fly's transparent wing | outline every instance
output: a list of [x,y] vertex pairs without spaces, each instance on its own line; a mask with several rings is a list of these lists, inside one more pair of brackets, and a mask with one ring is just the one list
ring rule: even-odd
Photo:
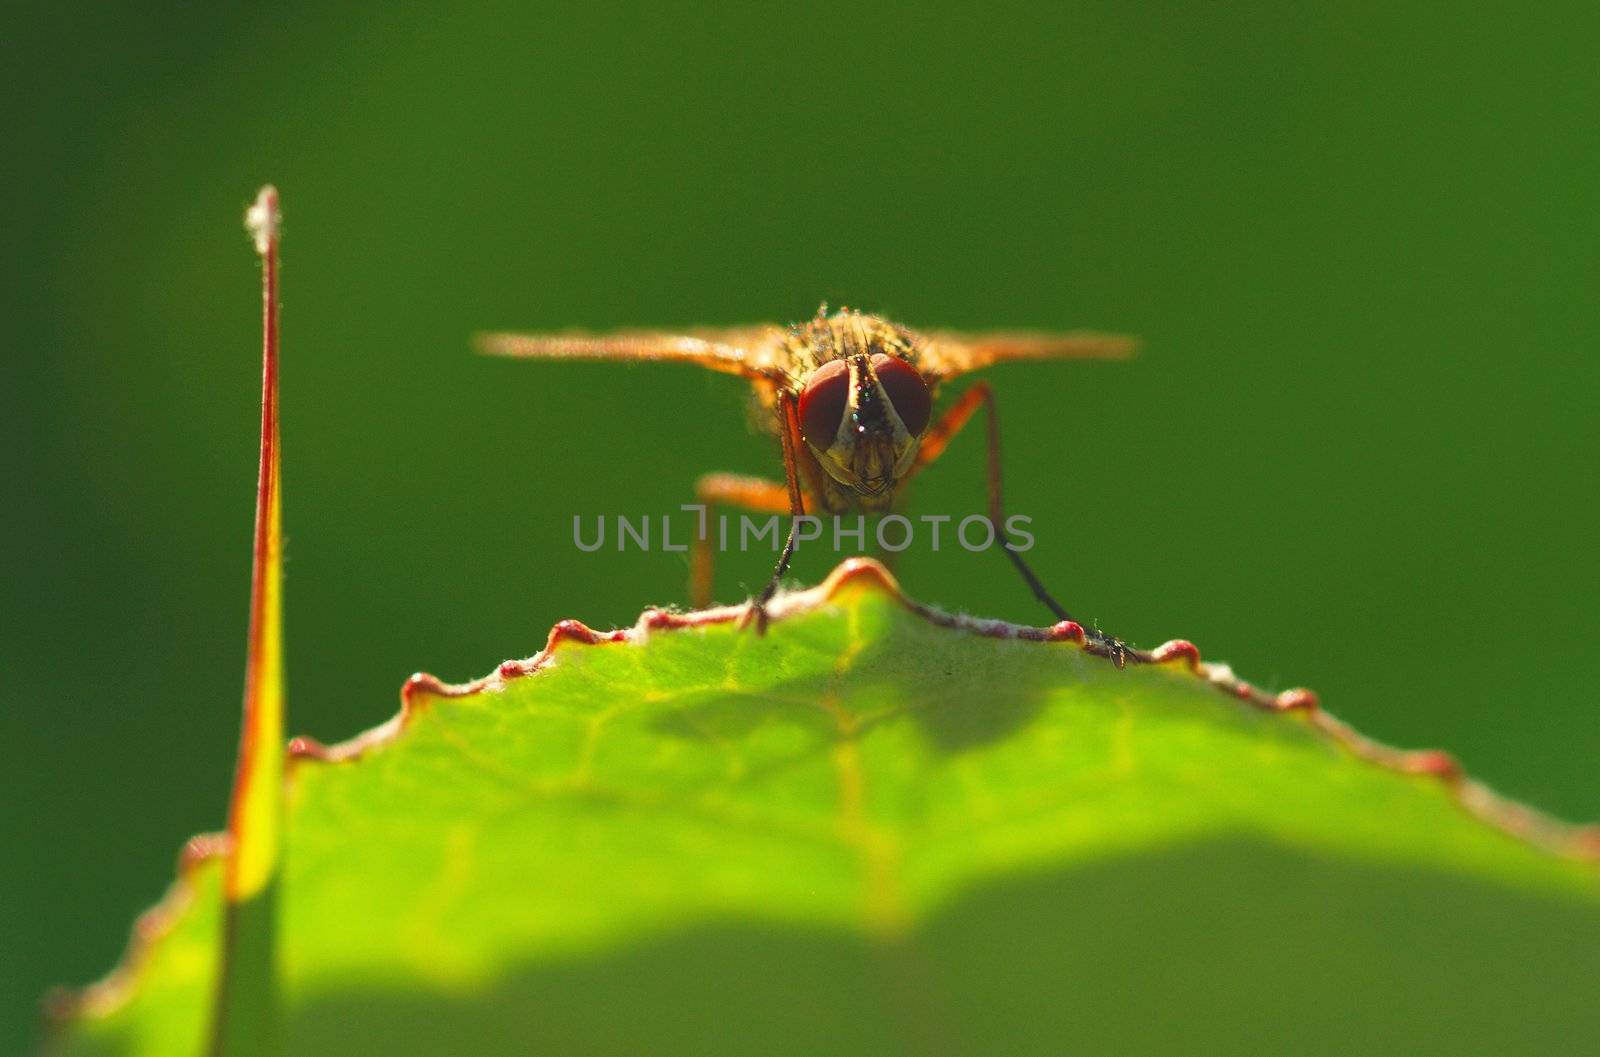
[[475,347],[484,354],[515,358],[686,362],[750,378],[769,378],[782,369],[781,329],[769,325],[682,333],[623,331],[604,334],[571,333],[540,335],[509,333],[487,333],[476,336]]
[[968,333],[952,331],[923,331],[918,367],[931,380],[944,380],[999,363],[1024,360],[1068,359],[1120,360],[1130,357],[1137,348],[1137,340],[1127,336],[1088,332],[1046,333],[1021,331],[1007,331]]

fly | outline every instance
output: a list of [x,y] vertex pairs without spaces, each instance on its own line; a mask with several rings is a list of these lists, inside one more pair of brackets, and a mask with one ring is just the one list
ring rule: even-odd
[[[935,420],[932,407],[940,385],[956,377],[1000,362],[1046,359],[1123,359],[1132,353],[1136,342],[1124,336],[1072,333],[914,331],[878,316],[846,309],[830,314],[824,305],[811,320],[786,327],[771,325],[674,333],[631,331],[602,335],[484,334],[477,344],[487,354],[521,358],[682,361],[742,376],[752,383],[763,417],[780,439],[784,471],[783,482],[723,473],[706,474],[697,481],[696,496],[709,512],[720,504],[791,516],[789,534],[770,579],[751,603],[748,618],[765,628],[766,610],[792,560],[800,517],[810,510],[830,514],[892,510],[904,485],[937,459],[980,407],[986,412],[988,515],[1004,552],[1035,596],[1060,620],[1073,619],[1044,586],[1005,534],[999,435],[994,395],[988,381],[977,381]],[[693,551],[691,594],[697,607],[711,604],[713,573],[709,532],[700,532]],[[1126,651],[1121,642],[1085,629],[1120,665]]]

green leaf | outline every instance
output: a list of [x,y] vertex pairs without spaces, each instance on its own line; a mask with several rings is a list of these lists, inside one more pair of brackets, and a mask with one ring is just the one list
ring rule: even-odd
[[[1497,798],[1439,753],[1401,754],[1358,738],[1299,692],[1265,696],[1177,642],[1119,668],[1084,648],[1075,624],[1040,631],[935,614],[903,599],[877,565],[852,561],[816,590],[780,598],[765,637],[737,627],[737,609],[678,617],[652,611],[626,632],[558,625],[545,652],[464,688],[415,676],[396,720],[341,746],[293,745],[280,914],[288,1053],[1058,1052],[1068,1042],[1125,1052],[1216,1045],[1271,1053],[1563,1048],[1600,1025],[1590,990],[1600,958],[1600,838]],[[220,891],[216,858],[200,857],[155,914],[122,974],[81,998],[57,1041],[62,1053],[181,1054],[199,1050],[214,982]]]

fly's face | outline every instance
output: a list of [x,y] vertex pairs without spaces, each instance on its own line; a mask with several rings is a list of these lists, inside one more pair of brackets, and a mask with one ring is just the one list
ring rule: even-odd
[[822,467],[832,478],[864,497],[884,496],[913,467],[931,412],[931,393],[920,372],[904,359],[881,352],[874,354],[856,354],[828,361],[812,373],[800,395],[799,408],[802,436]]

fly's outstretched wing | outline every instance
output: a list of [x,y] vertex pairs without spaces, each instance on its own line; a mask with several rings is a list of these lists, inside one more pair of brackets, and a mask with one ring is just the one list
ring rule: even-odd
[[782,363],[781,329],[769,326],[677,333],[626,331],[595,335],[580,333],[545,335],[490,333],[476,336],[476,348],[485,354],[516,358],[686,362],[750,378],[770,378],[787,366]]
[[1008,332],[966,333],[950,331],[923,331],[917,367],[931,380],[940,381],[999,363],[1019,360],[1074,359],[1118,360],[1130,357],[1137,347],[1137,339],[1125,336],[1087,332],[1052,333]]

